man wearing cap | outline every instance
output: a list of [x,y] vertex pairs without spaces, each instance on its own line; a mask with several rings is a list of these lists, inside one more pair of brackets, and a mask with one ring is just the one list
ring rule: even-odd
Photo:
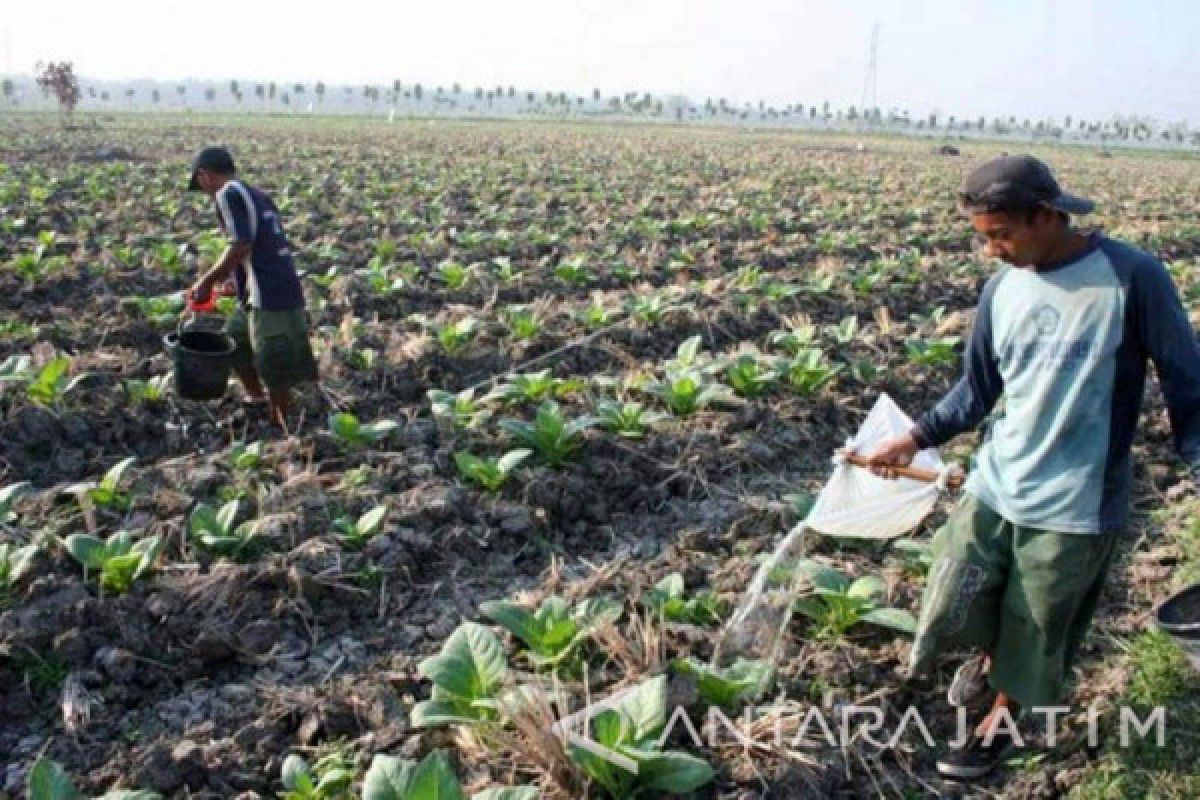
[[215,265],[195,283],[191,290],[194,302],[204,303],[216,285],[234,276],[240,308],[230,320],[227,331],[237,344],[233,365],[251,402],[261,402],[265,395],[271,420],[285,429],[292,385],[317,380],[317,369],[309,341],[303,293],[276,207],[266,194],[239,181],[231,154],[223,147],[206,147],[194,158],[189,190],[200,190],[214,198],[219,226],[231,242]]
[[1047,165],[1029,156],[1003,156],[984,163],[967,177],[958,196],[989,256],[1007,263],[984,286],[966,352],[964,376],[937,405],[920,416],[911,432],[888,441],[867,457],[880,474],[979,425],[1004,398],[965,486],[964,496],[934,540],[934,553],[911,655],[910,673],[925,673],[939,654],[966,646],[980,652],[959,669],[949,690],[949,702],[960,707],[994,689],[992,705],[966,742],[937,761],[940,774],[966,780],[986,775],[1022,742],[1014,720],[1023,712],[1060,705],[1065,697],[1064,685],[1091,620],[1128,508],[1131,486],[1130,454],[1149,360],[1153,361],[1164,393],[1177,450],[1194,471],[1200,469],[1200,349],[1173,282],[1162,263],[1148,253],[1098,233],[1084,234],[1069,227],[1069,215],[1091,212],[1092,202],[1062,192]]

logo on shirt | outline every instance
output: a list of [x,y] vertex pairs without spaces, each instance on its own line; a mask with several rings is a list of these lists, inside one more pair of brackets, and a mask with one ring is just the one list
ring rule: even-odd
[[1048,336],[1053,334],[1057,329],[1059,325],[1061,317],[1059,312],[1053,306],[1044,303],[1035,309],[1032,315],[1032,319],[1041,336]]

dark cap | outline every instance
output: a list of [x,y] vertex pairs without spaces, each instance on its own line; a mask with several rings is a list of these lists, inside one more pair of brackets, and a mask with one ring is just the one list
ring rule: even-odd
[[193,159],[191,167],[191,177],[188,187],[189,191],[200,190],[196,178],[196,174],[199,169],[206,169],[223,174],[234,174],[236,171],[232,157],[226,148],[218,146],[212,146],[202,149]]
[[1029,155],[998,156],[975,168],[965,179],[959,193],[960,204],[967,210],[979,213],[1029,209],[1041,206],[1070,214],[1085,214],[1094,210],[1094,203],[1082,197],[1065,193],[1061,190],[1050,169],[1045,163]]

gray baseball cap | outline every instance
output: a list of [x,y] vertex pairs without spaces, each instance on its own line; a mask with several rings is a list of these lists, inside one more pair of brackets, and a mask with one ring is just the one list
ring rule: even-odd
[[959,201],[963,208],[975,212],[994,212],[1027,209],[1041,206],[1070,214],[1085,214],[1094,210],[1095,205],[1091,200],[1062,191],[1048,166],[1043,162],[1029,155],[1004,155],[992,159],[975,168],[965,179],[959,191]]

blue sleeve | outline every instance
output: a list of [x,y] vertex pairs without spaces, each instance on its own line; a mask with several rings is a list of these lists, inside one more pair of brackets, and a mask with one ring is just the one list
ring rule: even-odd
[[252,221],[250,211],[242,194],[234,188],[227,188],[219,193],[217,197],[218,209],[224,221],[224,229],[226,234],[233,242],[253,242],[254,238]]
[[1133,326],[1146,352],[1154,363],[1164,395],[1176,448],[1195,474],[1200,473],[1200,346],[1172,279],[1163,264],[1156,259],[1146,257],[1132,273],[1131,295],[1128,306],[1134,317]]
[[935,407],[927,411],[917,419],[912,435],[922,449],[939,446],[955,436],[978,426],[992,409],[1003,391],[1003,380],[998,370],[992,338],[991,305],[995,288],[1004,274],[1000,273],[989,280],[982,293],[971,334],[964,356],[964,374],[958,382]]

